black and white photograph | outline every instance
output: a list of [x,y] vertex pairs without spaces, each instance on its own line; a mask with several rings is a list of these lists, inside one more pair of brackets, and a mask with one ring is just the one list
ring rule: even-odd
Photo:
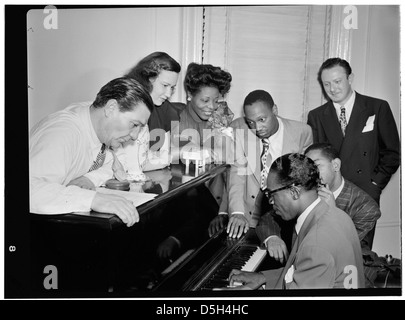
[[[162,5],[5,5],[5,144],[4,295],[5,299],[157,298],[182,298],[254,299],[326,297],[331,299],[356,297],[397,299],[402,297],[401,118],[401,6],[397,4],[206,4]],[[159,304],[154,314],[221,314],[212,304],[194,310]],[[18,23],[18,46],[12,46],[13,29]],[[249,311],[247,305],[239,304],[238,315]]]

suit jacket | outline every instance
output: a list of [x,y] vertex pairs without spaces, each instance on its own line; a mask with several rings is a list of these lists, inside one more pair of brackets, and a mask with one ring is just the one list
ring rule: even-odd
[[[367,242],[366,235],[373,229],[381,215],[381,212],[377,203],[368,194],[346,179],[344,179],[344,187],[335,201],[336,207],[347,213],[352,220],[356,229],[361,245],[363,253],[365,254],[369,253],[371,245]],[[290,248],[289,243],[288,243],[292,235],[289,231],[285,232],[286,236],[282,236],[281,229],[272,212],[268,212],[261,218],[256,228],[256,233],[261,243],[270,236],[274,235],[281,236],[286,243],[288,248]]]
[[357,279],[357,288],[364,288],[365,284],[361,249],[359,240],[353,223],[346,213],[337,208],[331,208],[322,200],[314,208],[305,219],[286,264],[284,268],[262,271],[266,278],[266,289],[303,289],[326,288],[343,288],[347,285],[354,284]]
[[[220,212],[227,212],[231,214],[234,212],[243,212],[247,218],[251,227],[255,227],[262,212],[263,193],[260,190],[260,175],[261,171],[260,158],[260,140],[247,125],[244,118],[239,118],[230,123],[234,130],[235,144],[234,157],[227,178],[228,197],[224,196],[221,203]],[[283,122],[284,128],[282,154],[293,153],[291,152],[303,153],[308,146],[312,143],[312,135],[311,128],[306,124],[296,121],[278,117],[278,120]]]
[[[312,127],[314,143],[325,142],[332,144],[339,153],[342,164],[341,170],[343,176],[351,181],[369,194],[378,204],[381,192],[399,166],[399,151],[400,145],[397,127],[389,105],[386,101],[362,95],[356,92],[356,96],[352,113],[347,126],[345,137],[343,136],[333,103],[330,101],[308,113],[308,124]],[[371,181],[377,183],[376,187]]]

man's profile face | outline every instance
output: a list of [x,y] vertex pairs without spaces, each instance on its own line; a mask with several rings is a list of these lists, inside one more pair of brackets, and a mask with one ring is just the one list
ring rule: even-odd
[[262,139],[269,137],[277,131],[278,127],[278,121],[276,116],[271,108],[262,101],[258,101],[244,107],[245,116],[245,120],[250,129],[254,131],[258,138]]
[[114,109],[105,124],[104,128],[105,144],[115,150],[121,147],[126,142],[130,140],[136,140],[142,128],[146,125],[148,120],[151,113],[144,103],[140,103],[131,111],[121,112],[117,105]]
[[345,69],[340,66],[336,66],[329,69],[323,69],[321,76],[322,84],[326,93],[332,101],[341,105],[344,105],[350,97],[352,92],[351,85],[353,78],[353,74],[347,76]]
[[322,184],[326,184],[331,185],[335,177],[335,172],[332,161],[325,157],[320,150],[312,150],[308,152],[307,151],[306,156],[313,160],[318,168]]
[[[287,221],[291,220],[295,218],[295,211],[293,207],[293,201],[290,189],[286,189],[275,192],[271,195],[273,202],[273,208],[276,214],[280,216],[283,220]],[[270,191],[272,191],[282,187],[285,185],[278,183],[278,176],[273,172],[275,171],[270,170],[267,181],[267,186]]]

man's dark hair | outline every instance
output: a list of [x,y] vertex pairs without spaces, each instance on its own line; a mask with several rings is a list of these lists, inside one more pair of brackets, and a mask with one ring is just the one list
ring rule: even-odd
[[330,58],[325,61],[324,61],[319,70],[318,75],[318,80],[321,84],[322,85],[321,75],[322,75],[323,70],[332,68],[336,66],[341,66],[345,71],[347,77],[352,74],[352,70],[350,65],[346,60],[339,58],[335,57],[337,58]]
[[309,153],[308,152],[316,150],[319,150],[324,157],[331,161],[337,158],[339,158],[339,154],[337,151],[331,144],[327,143],[315,143],[311,145],[305,150],[305,155]]
[[243,106],[244,108],[248,105],[250,105],[256,102],[260,101],[264,103],[271,109],[273,108],[274,104],[273,98],[272,97],[267,91],[263,90],[254,90],[247,95],[244,100]]
[[120,77],[112,80],[102,87],[98,93],[95,100],[92,105],[96,108],[100,108],[104,107],[107,102],[112,99],[116,100],[119,106],[120,112],[132,111],[136,105],[143,102],[152,113],[154,105],[151,97],[147,91],[139,82],[134,79],[126,77]]
[[290,153],[282,156],[276,159],[271,166],[270,170],[276,174],[278,178],[278,182],[284,186],[293,184],[302,186],[306,190],[316,190],[320,181],[319,172],[317,167],[313,160],[302,154],[298,153]]

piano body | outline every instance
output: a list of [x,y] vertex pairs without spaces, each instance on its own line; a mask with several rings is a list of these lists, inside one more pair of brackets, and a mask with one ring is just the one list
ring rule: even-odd
[[[171,178],[169,190],[160,194],[154,199],[138,207],[140,222],[128,228],[115,215],[92,212],[86,215],[81,214],[43,215],[31,214],[31,251],[30,272],[31,280],[30,295],[35,296],[52,297],[56,296],[71,297],[87,295],[104,297],[121,295],[148,296],[161,292],[207,291],[215,287],[226,286],[229,273],[232,268],[254,271],[258,268],[266,255],[265,250],[259,249],[255,231],[251,229],[239,239],[229,238],[223,229],[212,237],[208,237],[208,225],[204,225],[204,234],[192,248],[183,247],[177,255],[173,263],[156,259],[156,243],[152,244],[156,227],[166,217],[177,219],[176,212],[165,210],[173,202],[178,202],[181,207],[183,196],[191,190],[196,190],[216,176],[225,172],[229,166],[220,165],[207,169],[204,174],[190,180],[184,178],[184,166],[171,166],[170,170]],[[58,290],[48,290],[43,286],[47,274],[43,272],[47,265],[55,266],[58,271]]]

